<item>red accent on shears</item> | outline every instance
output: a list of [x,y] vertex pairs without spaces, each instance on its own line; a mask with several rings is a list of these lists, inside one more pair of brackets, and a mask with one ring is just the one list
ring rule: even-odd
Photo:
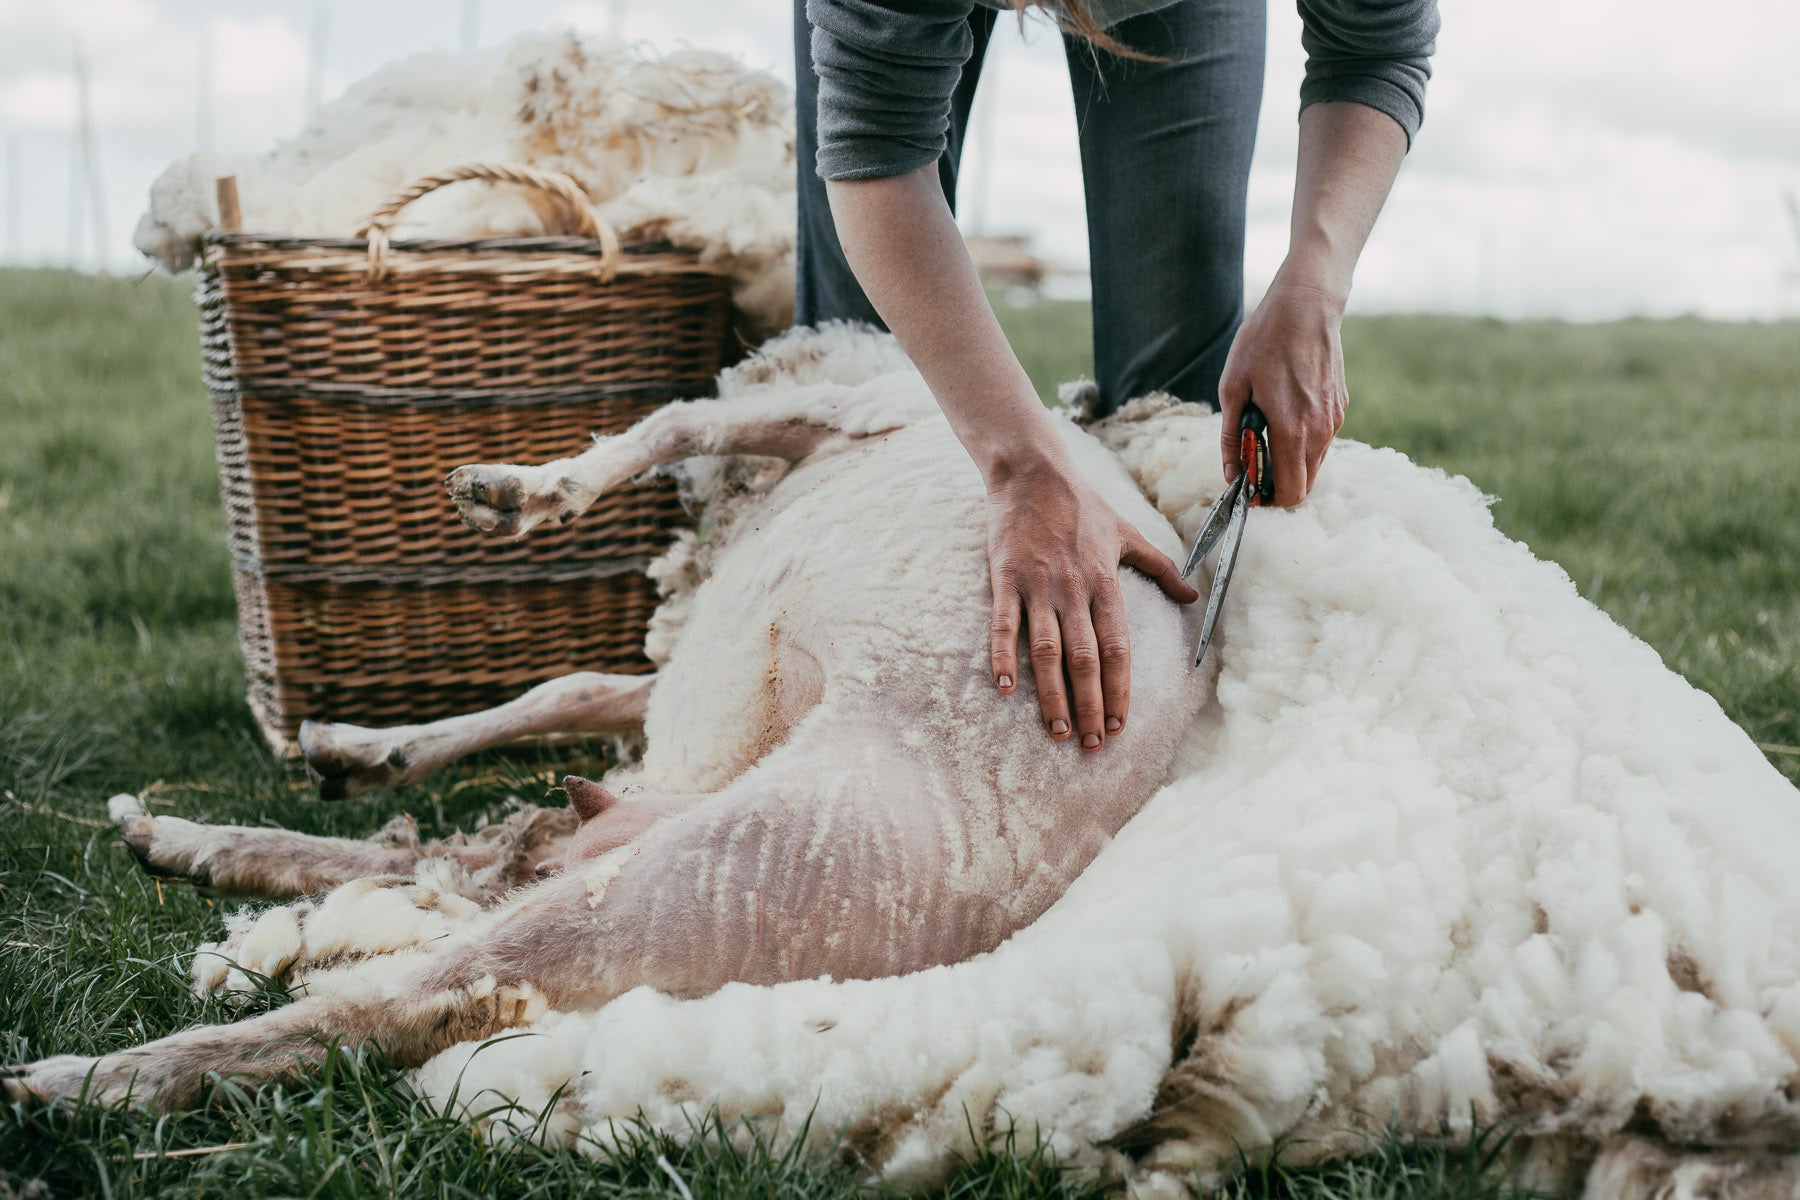
[[1240,432],[1240,460],[1245,472],[1245,485],[1249,493],[1249,503],[1253,506],[1261,505],[1261,480],[1260,473],[1261,465],[1256,432],[1247,428]]

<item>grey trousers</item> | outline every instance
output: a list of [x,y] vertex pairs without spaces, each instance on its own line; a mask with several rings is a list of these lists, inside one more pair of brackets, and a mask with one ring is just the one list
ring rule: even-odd
[[[1266,36],[1265,0],[1180,0],[1168,7],[1127,20],[1108,30],[1118,41],[1157,60],[1146,62],[1117,58],[1075,39],[1064,39],[1079,129],[1090,250],[1095,368],[1102,413],[1129,399],[1156,390],[1216,406],[1218,383],[1233,336],[1244,318],[1243,262],[1248,175],[1262,93]],[[836,318],[882,323],[845,261],[815,164],[818,79],[812,68],[804,0],[795,0],[799,230],[795,321],[803,325]],[[957,174],[966,125],[997,12],[977,3],[970,17],[975,47],[955,93],[947,150],[938,165],[946,196],[955,209]]]

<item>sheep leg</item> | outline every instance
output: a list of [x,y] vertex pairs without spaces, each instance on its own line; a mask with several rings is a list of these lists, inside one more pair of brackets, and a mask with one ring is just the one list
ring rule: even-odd
[[308,772],[324,799],[344,799],[372,790],[409,786],[456,759],[470,753],[530,737],[557,734],[633,734],[641,732],[654,675],[632,676],[580,672],[541,684],[512,701],[487,710],[424,724],[372,729],[346,724],[305,722],[298,737]]
[[196,1028],[126,1051],[94,1058],[62,1056],[0,1072],[0,1086],[14,1100],[86,1096],[103,1104],[130,1097],[165,1108],[192,1105],[210,1073],[260,1080],[293,1075],[322,1060],[332,1047],[376,1043],[395,1066],[414,1067],[457,1042],[483,1039],[529,1024],[548,1011],[589,1011],[640,985],[678,996],[702,996],[733,980],[760,983],[824,973],[866,978],[953,960],[997,942],[1004,932],[963,907],[991,907],[993,897],[937,896],[936,840],[945,814],[919,810],[918,792],[935,793],[911,758],[862,761],[852,788],[872,802],[852,820],[817,803],[818,775],[808,755],[790,755],[786,769],[755,772],[693,806],[685,817],[660,821],[638,841],[572,867],[426,950],[404,975],[387,974],[385,984],[345,977],[279,1010],[235,1024]]
[[[59,1056],[0,1070],[0,1089],[9,1100],[52,1100],[82,1096],[103,1105],[128,1098],[166,1110],[196,1104],[209,1074],[255,1081],[291,1077],[323,1061],[335,1045],[350,1049],[376,1043],[390,1064],[413,1068],[457,1042],[487,1039],[532,1022],[549,1010],[589,1010],[635,985],[673,982],[644,972],[643,942],[654,941],[650,914],[639,905],[621,919],[602,916],[597,884],[580,878],[546,883],[448,942],[403,977],[385,986],[346,980],[331,990],[302,998],[274,1012],[232,1024],[197,1027],[132,1049],[98,1057]],[[683,927],[710,924],[701,910],[676,923]]]
[[281,900],[323,892],[352,880],[383,876],[411,876],[420,860],[446,857],[471,874],[500,866],[499,879],[514,886],[534,880],[546,864],[561,857],[561,843],[575,830],[577,821],[568,809],[527,809],[465,841],[421,843],[411,817],[397,817],[370,839],[324,837],[277,829],[208,825],[176,817],[148,815],[134,796],[120,795],[109,800],[109,811],[119,826],[127,848],[150,875],[184,881],[217,893]]
[[540,890],[427,960],[394,987],[359,984],[304,998],[268,1014],[232,1024],[196,1027],[133,1049],[95,1058],[65,1055],[0,1070],[0,1087],[9,1099],[50,1101],[84,1095],[92,1102],[113,1103],[128,1097],[166,1110],[194,1105],[211,1073],[257,1081],[292,1076],[324,1060],[335,1046],[354,1048],[375,1042],[394,1065],[415,1066],[456,1042],[488,1038],[536,1019],[547,1009],[585,998],[581,976],[591,969],[592,950],[577,961],[558,961],[547,949],[569,946],[559,932],[588,907],[585,887],[567,884]]
[[[450,873],[424,871],[357,878],[318,898],[266,910],[252,925],[233,928],[223,943],[204,947],[194,960],[196,989],[206,994],[257,992],[266,978],[304,995],[340,986],[363,959],[430,947],[451,928],[481,917],[482,910],[525,885],[539,881],[638,838],[656,822],[687,810],[706,796],[641,793],[625,802],[601,785],[571,775],[565,781],[571,807],[560,810],[525,809],[467,842],[423,856],[419,862],[448,861],[460,869]],[[516,851],[542,825],[555,827],[555,837],[534,842],[528,855]],[[470,862],[471,853],[485,848],[499,834],[491,863]],[[562,836],[578,817],[582,823],[578,837]],[[413,916],[396,916],[404,907],[416,910]]]
[[841,402],[848,390],[838,385],[817,385],[754,398],[679,402],[665,406],[621,434],[597,438],[593,447],[580,455],[536,466],[481,464],[459,467],[446,478],[446,488],[464,521],[477,530],[497,536],[518,537],[547,520],[565,524],[579,516],[603,494],[663,464],[701,455],[752,455],[798,461],[835,440],[849,440],[888,431],[876,414],[849,412]]

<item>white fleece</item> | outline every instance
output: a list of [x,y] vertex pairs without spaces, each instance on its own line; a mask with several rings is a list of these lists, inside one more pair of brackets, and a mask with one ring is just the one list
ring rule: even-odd
[[[1471,1120],[1512,1122],[1598,1150],[1632,1125],[1676,1142],[1796,1145],[1800,1123],[1790,1092],[1800,1045],[1800,796],[1720,709],[1577,593],[1563,572],[1497,532],[1476,489],[1389,451],[1339,442],[1312,498],[1299,511],[1254,511],[1216,645],[1220,714],[1194,726],[1180,778],[1157,794],[1046,915],[993,953],[958,965],[880,981],[737,986],[684,1002],[639,989],[590,1014],[548,1014],[526,1038],[449,1050],[416,1073],[426,1095],[480,1108],[501,1094],[535,1114],[562,1088],[551,1129],[606,1145],[611,1121],[639,1114],[679,1136],[713,1105],[728,1119],[770,1113],[822,1151],[840,1135],[886,1180],[928,1186],[997,1126],[1040,1131],[1059,1156],[1156,1187],[1194,1170],[1212,1174],[1282,1139],[1290,1159],[1338,1154],[1390,1117],[1416,1134],[1465,1131]],[[1217,488],[1217,417],[1148,400],[1095,429],[1185,539]],[[860,546],[881,535],[877,505],[844,518],[841,536]]]
[[[316,112],[301,133],[259,156],[198,154],[171,165],[155,183],[135,237],[138,248],[173,273],[192,266],[201,236],[218,223],[214,184],[219,175],[237,175],[246,230],[287,235],[354,238],[379,203],[419,178],[473,161],[519,162],[574,176],[623,237],[672,241],[725,268],[732,277],[735,301],[758,336],[785,328],[791,316],[795,215],[791,94],[784,83],[723,53],[686,49],[661,56],[624,43],[563,32],[533,32],[473,55],[421,54],[383,67]],[[443,189],[410,205],[395,232],[396,238],[518,236],[560,232],[552,208],[532,204],[520,189],[464,183]]]

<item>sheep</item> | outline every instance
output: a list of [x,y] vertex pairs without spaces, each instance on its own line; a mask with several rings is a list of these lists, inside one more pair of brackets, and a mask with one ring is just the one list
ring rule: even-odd
[[[1349,1153],[1389,1121],[1411,1136],[1467,1136],[1474,1122],[1511,1126],[1525,1179],[1560,1195],[1791,1196],[1800,1131],[1799,795],[1719,709],[1577,594],[1564,574],[1498,534],[1476,489],[1388,452],[1341,442],[1307,506],[1255,512],[1209,668],[1191,670],[1193,620],[1126,575],[1135,661],[1132,715],[1119,744],[1088,758],[1045,740],[1027,701],[999,697],[987,679],[980,485],[913,371],[886,369],[887,342],[841,329],[783,339],[721,382],[721,398],[541,468],[464,468],[452,488],[473,523],[503,534],[579,509],[592,493],[663,457],[777,453],[796,460],[776,477],[703,459],[692,475],[723,498],[723,518],[671,573],[700,581],[671,607],[668,657],[642,704],[621,697],[614,724],[643,723],[643,762],[595,785],[571,781],[574,814],[513,813],[489,846],[420,847],[403,827],[357,853],[404,852],[324,896],[236,921],[225,945],[195,961],[200,986],[228,991],[259,970],[303,993],[287,1010],[150,1044],[139,1057],[45,1060],[8,1079],[11,1094],[70,1095],[91,1070],[100,1093],[190,1101],[207,1067],[273,1074],[320,1050],[270,1033],[372,1033],[408,1064],[420,1093],[485,1124],[605,1149],[618,1117],[684,1134],[698,1115],[771,1116],[815,1153],[838,1146],[896,1185],[930,1186],[976,1143],[1012,1127],[1037,1131],[1062,1162],[1170,1195],[1272,1147],[1293,1161]],[[1067,439],[1082,468],[1149,539],[1167,550],[1192,533],[1218,489],[1216,415],[1149,397]],[[119,805],[128,840],[158,869],[228,878],[238,836]],[[1017,881],[1028,880],[1004,913],[927,930],[907,928],[959,880]],[[869,866],[862,896],[798,904],[822,849],[846,839]],[[808,814],[762,808],[755,788],[778,778],[823,816],[785,876],[775,834]],[[586,941],[647,889],[666,898],[647,940]],[[786,936],[773,958],[681,942],[698,912],[720,938]],[[581,964],[574,975],[514,970],[546,946]],[[1082,845],[1040,875],[1037,848],[1074,831]],[[697,857],[669,858],[699,828],[730,831]],[[865,851],[908,830],[930,832],[904,854]],[[940,805],[950,791],[975,798],[976,819]],[[730,826],[725,795],[764,820]]]
[[[51,1059],[21,1069],[6,1085],[17,1094],[145,1098],[176,1107],[195,1101],[208,1072],[278,1074],[317,1054],[317,1035],[379,1041],[387,1055],[416,1066],[465,1037],[486,1037],[557,1011],[586,1011],[646,983],[667,994],[701,996],[731,982],[763,984],[808,977],[877,978],[959,961],[989,950],[1040,915],[1165,777],[1205,688],[1178,651],[1194,636],[1195,616],[1165,601],[1151,581],[1126,573],[1118,587],[1133,633],[1149,650],[1132,680],[1132,706],[1114,752],[1087,758],[1071,743],[1048,752],[1035,707],[996,703],[985,659],[986,583],[981,490],[954,438],[914,374],[892,372],[864,383],[746,384],[736,397],[671,405],[572,461],[543,468],[465,467],[450,477],[461,508],[476,527],[521,529],[476,510],[514,495],[536,514],[536,480],[561,511],[577,511],[651,467],[705,452],[779,457],[795,464],[776,486],[744,508],[691,602],[689,618],[644,704],[644,758],[619,794],[572,786],[585,818],[556,848],[561,870],[511,894],[445,906],[447,879],[493,846],[452,853],[281,835],[271,839],[145,816],[124,799],[112,807],[148,865],[221,885],[274,861],[300,889],[347,862],[359,876],[280,929],[260,922],[245,937],[316,952],[301,968],[328,968],[346,955],[392,954],[422,939],[403,976],[389,962],[370,977],[338,971],[284,1010],[237,1025],[197,1029],[103,1060]],[[1070,427],[1071,454],[1114,505],[1171,555],[1176,537],[1106,450]],[[893,487],[876,520],[904,519],[875,540],[822,553],[856,496]],[[401,944],[340,892],[407,911]],[[328,910],[359,913],[335,939],[324,936]],[[411,853],[439,882],[396,879]],[[897,695],[921,701],[894,711]],[[529,833],[511,843],[529,854]]]
[[[425,54],[385,66],[318,110],[301,133],[260,156],[199,153],[170,166],[155,182],[134,239],[141,252],[174,274],[193,266],[202,236],[219,225],[214,183],[221,175],[237,176],[246,230],[292,236],[354,238],[377,205],[418,179],[470,161],[520,162],[573,176],[622,236],[688,247],[729,273],[747,336],[759,340],[787,327],[791,319],[795,218],[792,98],[787,85],[722,53],[687,49],[659,56],[610,40],[562,32],[523,33],[490,50],[468,55]],[[562,233],[557,207],[523,190],[462,185],[432,194],[408,206],[394,237],[470,238]]]

